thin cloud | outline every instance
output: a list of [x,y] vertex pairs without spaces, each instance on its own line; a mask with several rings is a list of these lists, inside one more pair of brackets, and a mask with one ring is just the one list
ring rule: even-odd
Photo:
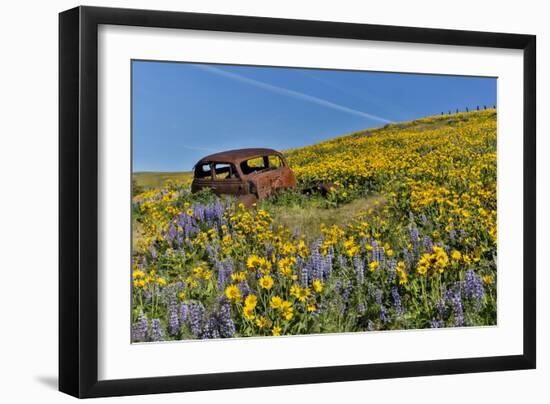
[[307,101],[329,108],[350,114],[385,123],[392,123],[393,121],[379,116],[347,107],[324,99],[281,87],[273,85],[220,69],[212,66],[200,65],[196,65],[196,67],[206,71],[252,85],[259,88],[276,93]]
[[[372,93],[369,93],[369,97],[367,98],[350,90],[337,85],[330,81],[305,72],[306,71],[296,70],[296,72],[304,76],[321,83],[338,91],[343,94],[353,97],[364,102],[371,103],[383,108],[386,108],[387,106],[380,98],[376,96]],[[404,116],[410,115],[399,108],[392,102],[392,109]]]

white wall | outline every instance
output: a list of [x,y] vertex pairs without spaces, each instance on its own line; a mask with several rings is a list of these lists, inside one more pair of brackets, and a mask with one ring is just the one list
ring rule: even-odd
[[[43,2],[45,1],[3,2],[0,30],[2,57],[0,64],[0,256],[0,311],[1,315],[0,340],[1,400],[8,403],[27,402],[67,402],[70,398],[56,391],[57,353],[57,13],[80,3],[72,1]],[[396,1],[372,2],[345,0],[333,2],[235,0],[231,1],[200,0],[176,1],[160,0],[154,1],[89,1],[88,5],[191,11],[428,27],[528,33],[538,35],[538,190],[538,263],[538,341],[538,370],[357,382],[150,396],[110,399],[117,402],[242,402],[282,403],[302,400],[331,403],[344,399],[361,401],[382,400],[430,403],[435,402],[462,403],[466,400],[493,402],[516,400],[542,402],[550,396],[545,385],[550,379],[549,322],[550,297],[543,287],[550,281],[543,255],[550,238],[545,230],[550,225],[549,216],[541,207],[550,203],[545,172],[550,171],[550,160],[543,153],[549,149],[550,125],[543,114],[550,109],[549,78],[543,72],[550,71],[550,32],[543,1],[512,2],[456,0],[448,1]]]

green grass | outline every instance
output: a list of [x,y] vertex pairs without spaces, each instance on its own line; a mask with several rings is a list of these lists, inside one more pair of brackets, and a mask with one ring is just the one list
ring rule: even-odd
[[162,187],[166,181],[170,180],[177,181],[184,181],[192,178],[193,174],[190,170],[186,172],[137,172],[133,173],[133,178],[136,182],[139,187],[146,189]]
[[273,223],[275,227],[282,225],[293,231],[298,231],[299,234],[306,235],[307,241],[313,241],[321,236],[321,224],[330,227],[335,224],[341,227],[345,227],[353,218],[365,213],[371,208],[376,209],[383,207],[385,200],[381,195],[371,195],[353,200],[349,203],[343,204],[337,207],[329,208],[325,207],[324,200],[319,196],[304,196],[304,200],[299,203],[283,203],[267,200],[259,205],[268,211],[273,216]]

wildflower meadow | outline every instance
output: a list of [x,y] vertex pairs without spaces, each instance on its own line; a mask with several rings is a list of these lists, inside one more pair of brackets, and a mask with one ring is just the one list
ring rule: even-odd
[[[137,185],[133,196],[132,331],[132,342],[374,331],[497,325],[496,110],[489,109],[434,117],[353,133],[299,149],[282,151],[298,179],[299,189],[282,191],[248,208],[232,197],[218,197],[207,190],[192,195],[190,189],[190,176],[151,187]],[[334,184],[327,195],[304,195],[300,189],[320,182]]]

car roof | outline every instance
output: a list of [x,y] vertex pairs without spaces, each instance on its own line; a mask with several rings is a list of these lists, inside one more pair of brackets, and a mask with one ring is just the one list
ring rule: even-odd
[[245,148],[239,149],[230,150],[212,154],[201,158],[197,164],[204,162],[218,162],[235,163],[239,163],[244,160],[256,157],[268,155],[276,155],[281,156],[280,152],[272,149],[266,148]]

